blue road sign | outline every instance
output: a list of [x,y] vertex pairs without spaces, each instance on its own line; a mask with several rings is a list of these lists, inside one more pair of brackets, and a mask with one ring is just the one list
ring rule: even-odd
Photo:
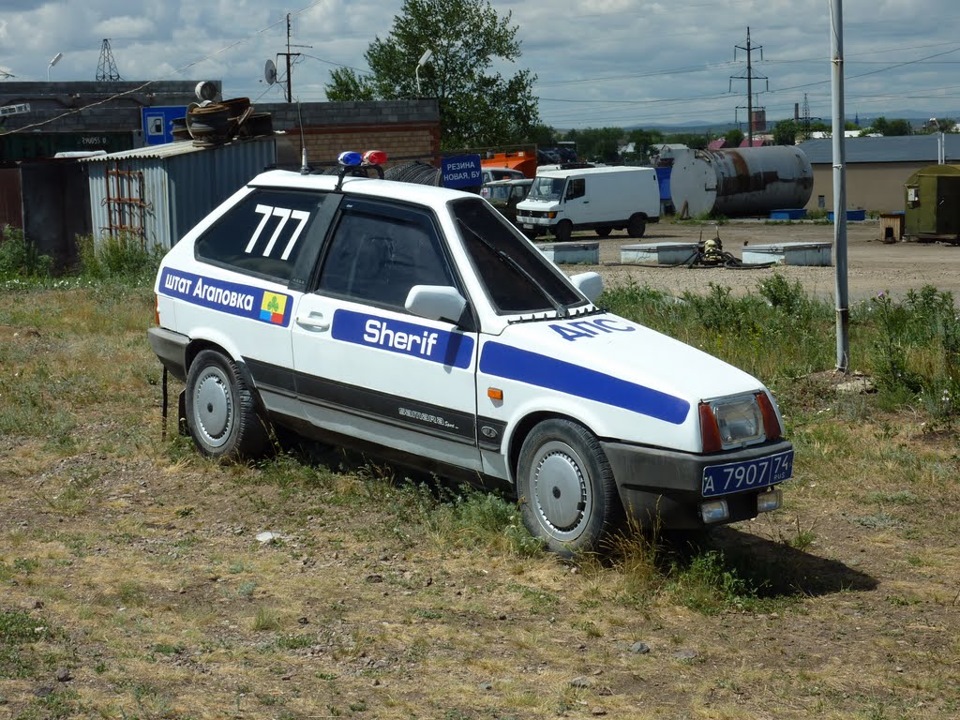
[[144,140],[146,145],[155,145],[167,143],[174,141],[173,130],[173,120],[186,117],[187,106],[157,106],[142,108],[142,123]]
[[463,155],[441,158],[442,183],[444,187],[455,188],[478,187],[482,185],[482,176],[481,159],[479,154]]

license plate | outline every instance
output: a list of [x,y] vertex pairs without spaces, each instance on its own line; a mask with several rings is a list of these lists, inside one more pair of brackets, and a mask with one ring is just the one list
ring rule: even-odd
[[778,454],[751,460],[704,467],[702,481],[702,496],[709,497],[753,490],[780,483],[791,477],[794,454],[793,449]]
[[524,223],[523,226],[524,229],[533,229],[533,224],[529,223]]

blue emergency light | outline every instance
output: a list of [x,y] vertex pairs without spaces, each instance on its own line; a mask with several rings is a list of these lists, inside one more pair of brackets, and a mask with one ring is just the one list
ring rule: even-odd
[[341,189],[343,179],[347,173],[365,175],[366,168],[374,168],[381,180],[384,176],[382,166],[388,159],[387,153],[380,150],[370,150],[363,153],[355,151],[345,151],[340,153],[336,159],[339,166],[337,192]]

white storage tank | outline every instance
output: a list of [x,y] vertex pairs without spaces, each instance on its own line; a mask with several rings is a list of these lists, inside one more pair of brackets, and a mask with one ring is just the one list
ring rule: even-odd
[[729,217],[749,215],[764,215],[773,210],[805,207],[813,191],[813,174],[811,165],[803,151],[794,146],[765,146],[680,154],[675,160],[670,177],[670,192],[677,214],[682,217],[693,217],[717,213]]

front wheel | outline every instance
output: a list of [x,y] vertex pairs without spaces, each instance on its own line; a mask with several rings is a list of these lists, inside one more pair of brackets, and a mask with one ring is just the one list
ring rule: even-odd
[[244,380],[239,368],[231,359],[214,350],[202,350],[191,364],[186,381],[185,406],[188,429],[199,450],[206,456],[228,460],[256,457],[264,453],[268,442],[268,434],[256,410],[256,404],[253,392]]
[[560,242],[569,242],[572,236],[572,223],[568,220],[562,220],[556,225],[555,232],[556,240]]
[[549,549],[565,556],[595,550],[602,539],[622,526],[623,511],[610,465],[596,437],[583,426],[565,419],[549,419],[535,426],[522,445],[517,472],[517,487],[524,524],[532,535],[543,540]]
[[646,219],[641,213],[636,213],[629,218],[627,229],[629,237],[634,238],[642,238],[645,233],[646,225]]

